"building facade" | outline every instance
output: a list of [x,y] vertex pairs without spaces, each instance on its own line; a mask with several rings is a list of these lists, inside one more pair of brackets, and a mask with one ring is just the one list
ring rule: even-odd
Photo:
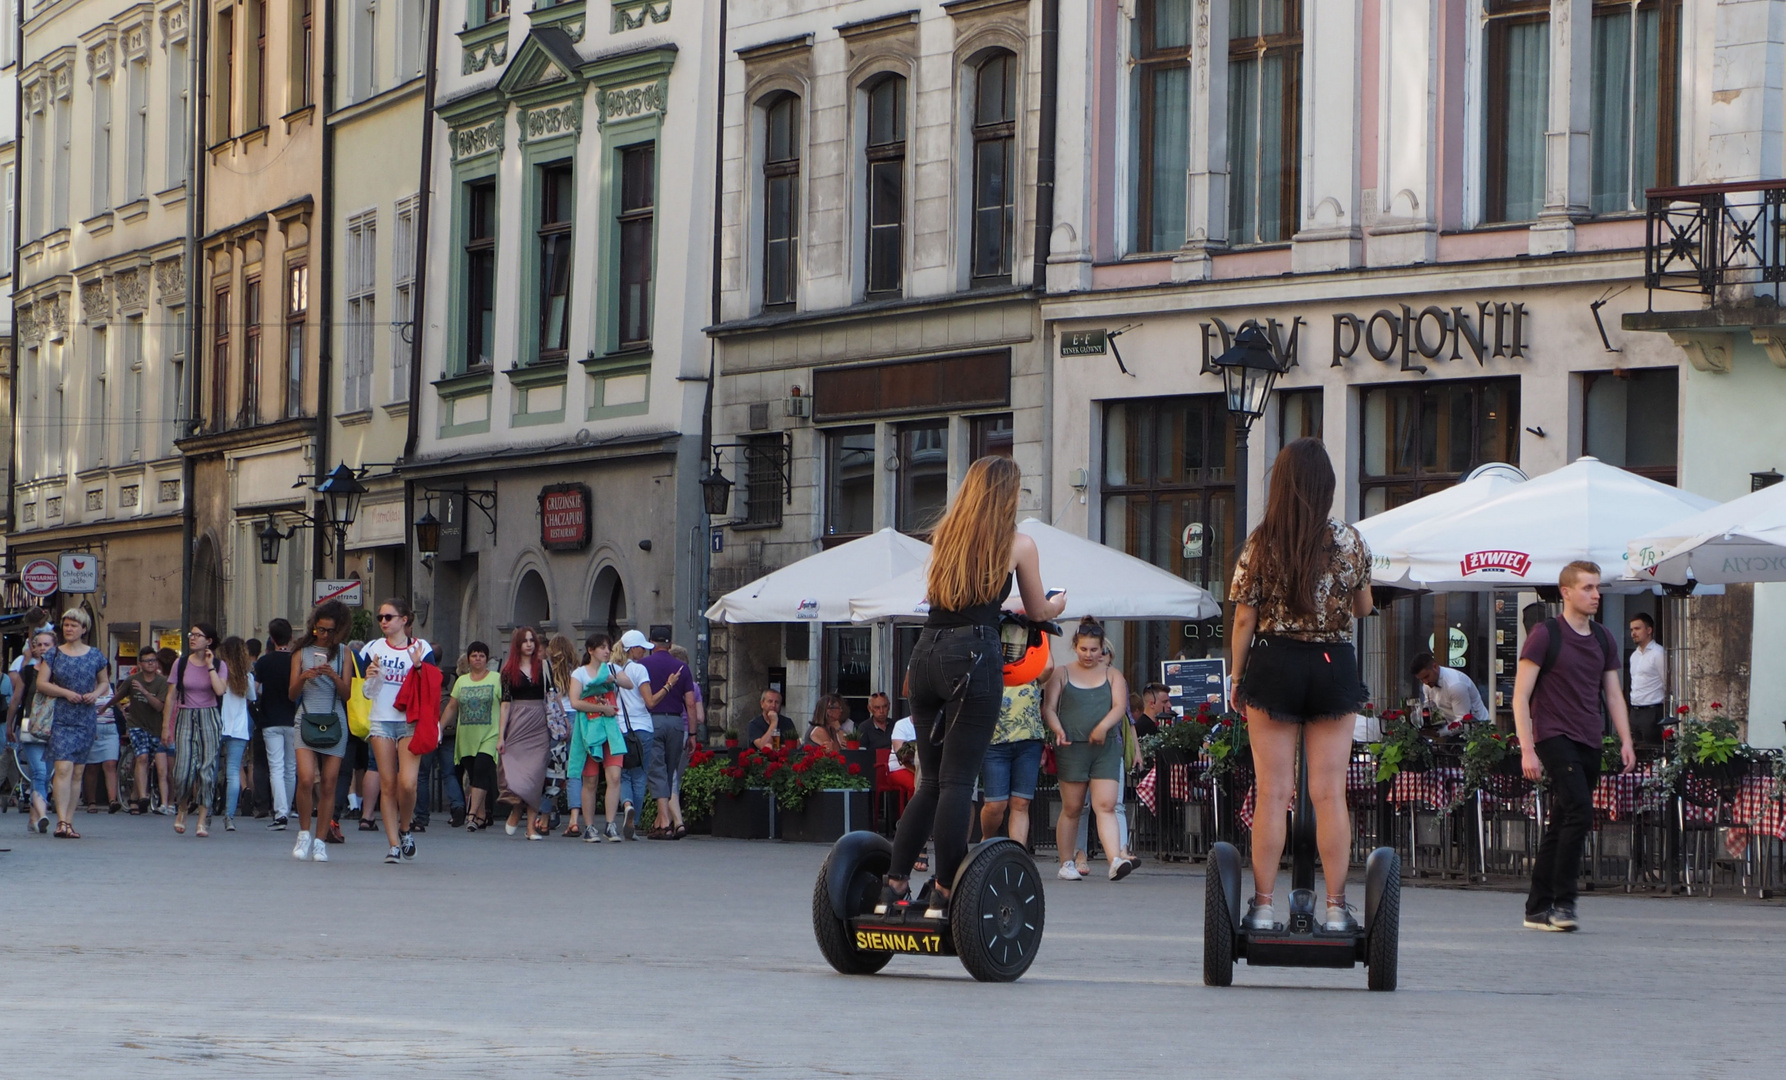
[[[1204,584],[1221,598],[1241,525],[1262,513],[1270,459],[1286,441],[1309,434],[1326,440],[1340,481],[1334,514],[1353,521],[1447,486],[1490,461],[1542,474],[1585,453],[1712,498],[1732,498],[1783,449],[1778,434],[1755,429],[1786,388],[1759,350],[1716,375],[1664,335],[1630,332],[1619,317],[1645,309],[1645,190],[1782,173],[1780,139],[1739,121],[1731,66],[1749,50],[1771,50],[1755,4],[1347,0],[1140,0],[1131,6],[1062,0],[1062,111],[1090,122],[1063,127],[1056,236],[1049,295],[1042,305],[1051,396],[1052,495],[1063,524]],[[1378,701],[1398,701],[1415,693],[1408,662],[1423,649],[1471,675],[1497,709],[1508,709],[1524,607],[1540,599],[1535,592],[1404,596],[1361,625],[1361,658]],[[1603,617],[1617,629],[1637,610],[1655,613],[1675,659],[1677,701],[1720,700],[1757,719],[1751,738],[1778,744],[1786,693],[1749,685],[1748,635],[1786,632],[1761,610],[1769,588],[1678,601],[1650,595],[1608,597]],[[1249,321],[1267,329],[1289,369],[1241,464],[1213,359]],[[1118,638],[1126,665],[1151,672],[1163,658],[1220,654],[1222,625],[1214,623],[1127,626]],[[1234,505],[1236,467],[1248,469],[1249,507]],[[1738,447],[1733,430],[1759,437]]]
[[668,624],[682,643],[696,646],[695,568],[704,546],[698,480],[712,269],[716,14],[711,5],[653,0],[571,0],[522,12],[502,3],[472,3],[457,34],[440,34],[425,294],[424,356],[414,450],[403,466],[417,513],[442,522],[438,551],[420,554],[414,571],[421,633],[452,651],[477,638],[496,644],[518,624],[572,637]]
[[[18,22],[16,5],[7,4],[0,17],[0,83],[0,169],[0,263],[0,381],[0,430],[12,432],[13,323],[12,298],[18,231],[17,117],[18,85]],[[0,463],[0,514],[12,531],[11,508],[13,466],[9,440],[8,452]],[[14,581],[6,582],[6,606],[12,609],[23,590]]]
[[[721,321],[711,330],[717,349],[714,431],[719,463],[737,486],[729,519],[715,522],[710,591],[715,596],[826,547],[887,527],[924,537],[973,458],[990,453],[1014,457],[1024,471],[1023,514],[1049,517],[1048,412],[1036,283],[1039,174],[1042,170],[1044,57],[1037,38],[1044,4],[1027,0],[961,0],[917,5],[890,0],[746,2],[729,5],[725,155],[721,204]],[[790,715],[809,715],[819,693],[842,692],[860,718],[873,690],[901,696],[900,678],[916,629],[807,623],[790,610],[784,624],[714,626],[712,718],[742,729],[766,684],[784,690]]]
[[[25,120],[17,188],[7,172],[7,228],[18,240],[14,297],[19,326],[9,559],[14,573],[30,560],[80,552],[100,564],[96,592],[42,598],[44,604],[86,606],[96,620],[96,643],[127,663],[137,647],[179,627],[182,573],[181,528],[185,491],[176,444],[185,412],[187,279],[184,247],[189,209],[187,180],[192,56],[187,5],[85,1],[74,5],[30,5],[17,66]],[[13,217],[15,189],[24,214]]]
[[334,36],[337,83],[328,124],[332,161],[330,267],[326,279],[332,313],[326,340],[331,372],[328,468],[340,461],[361,472],[368,491],[346,539],[345,576],[364,580],[367,604],[409,592],[408,525],[404,486],[395,466],[404,453],[409,430],[412,356],[415,344],[417,231],[422,215],[421,140],[427,117],[424,75],[432,57],[425,1],[407,0],[398,4],[357,6]]
[[[180,441],[192,484],[191,617],[244,636],[262,632],[270,618],[308,611],[311,580],[333,538],[329,531],[313,529],[303,515],[323,512],[311,489],[336,463],[327,440],[329,404],[326,292],[320,288],[330,219],[324,161],[323,53],[328,7],[305,0],[256,0],[206,9],[202,22],[205,101],[198,123],[200,208],[195,231],[199,253],[194,310],[201,312],[192,343],[198,366],[194,402],[195,431]],[[276,564],[261,559],[259,533],[283,520],[294,532]]]

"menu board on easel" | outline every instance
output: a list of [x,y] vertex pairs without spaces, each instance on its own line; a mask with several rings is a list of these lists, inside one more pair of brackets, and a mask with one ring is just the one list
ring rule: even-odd
[[1517,593],[1496,593],[1494,604],[1494,631],[1493,670],[1490,681],[1493,688],[1493,699],[1489,706],[1497,713],[1511,713],[1519,650],[1519,618]]
[[1168,688],[1170,705],[1177,715],[1195,714],[1200,704],[1208,704],[1211,712],[1224,713],[1228,711],[1226,692],[1226,659],[1217,657],[1199,659],[1163,661],[1161,665],[1161,681]]

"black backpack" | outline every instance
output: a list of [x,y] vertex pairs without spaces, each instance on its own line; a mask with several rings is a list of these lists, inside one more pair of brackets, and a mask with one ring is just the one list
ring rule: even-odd
[[[1534,696],[1545,675],[1553,669],[1559,659],[1562,643],[1562,632],[1561,621],[1554,616],[1544,620],[1543,624],[1547,630],[1547,645],[1545,656],[1533,686]],[[1619,667],[1618,647],[1609,631],[1599,622],[1590,620],[1591,632],[1600,645],[1606,661],[1614,671]],[[1602,680],[1601,686],[1602,704],[1604,709],[1604,684]]]

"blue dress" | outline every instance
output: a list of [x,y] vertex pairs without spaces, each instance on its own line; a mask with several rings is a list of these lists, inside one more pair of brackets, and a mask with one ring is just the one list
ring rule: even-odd
[[[50,742],[50,760],[85,763],[97,733],[97,709],[95,704],[85,704],[57,698],[54,703],[54,718]],[[93,691],[97,687],[99,673],[107,666],[104,654],[97,648],[89,647],[86,653],[78,657],[70,657],[59,649],[52,650],[46,659],[55,685],[84,694]]]

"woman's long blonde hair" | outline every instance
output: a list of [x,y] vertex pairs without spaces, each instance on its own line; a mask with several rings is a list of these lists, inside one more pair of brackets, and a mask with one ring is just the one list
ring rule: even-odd
[[977,459],[969,468],[949,508],[932,533],[932,554],[927,575],[927,595],[932,608],[952,611],[997,600],[1009,573],[1022,476],[1020,468],[1008,458],[988,456]]

